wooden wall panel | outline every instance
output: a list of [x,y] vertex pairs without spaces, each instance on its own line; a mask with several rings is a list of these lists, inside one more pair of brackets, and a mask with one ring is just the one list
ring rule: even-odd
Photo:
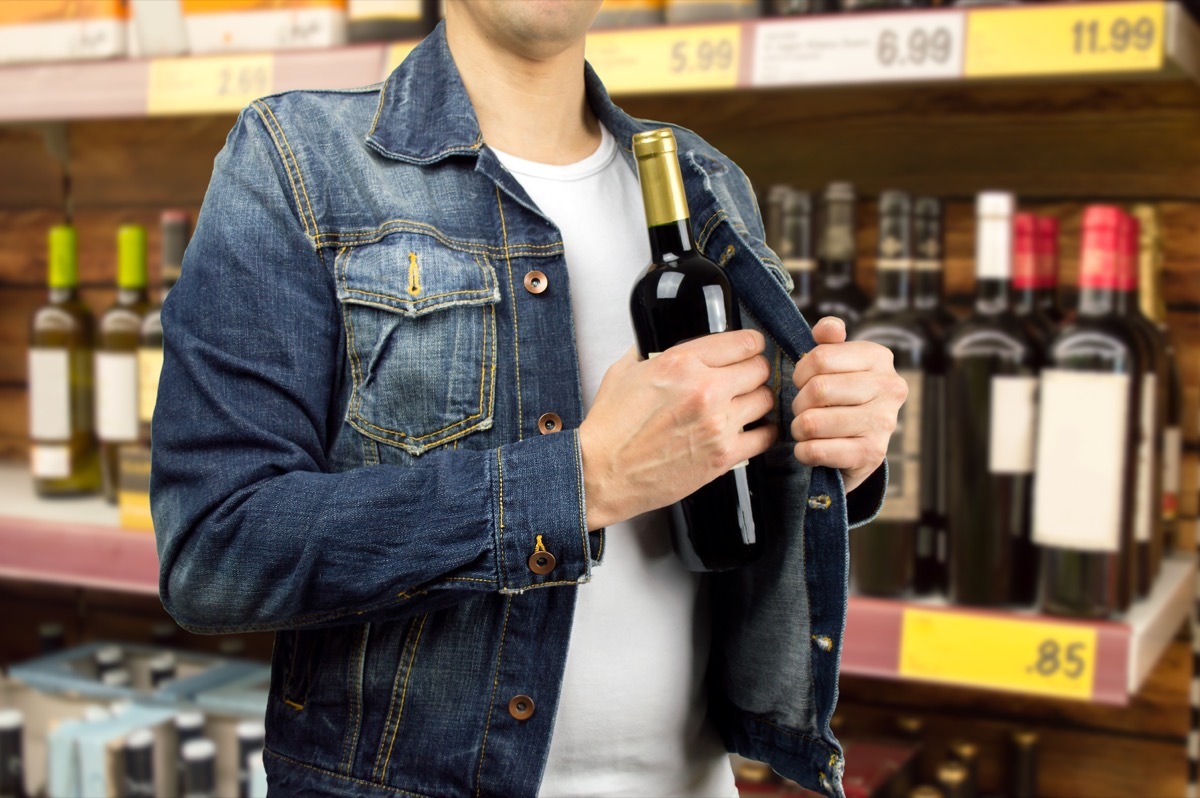
[[62,209],[64,201],[63,165],[47,145],[46,136],[48,130],[65,142],[65,126],[0,126],[0,209],[47,208]]

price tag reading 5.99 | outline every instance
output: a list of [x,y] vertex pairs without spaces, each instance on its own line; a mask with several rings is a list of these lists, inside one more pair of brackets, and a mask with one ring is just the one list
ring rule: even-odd
[[1080,624],[1061,623],[1035,618],[1003,618],[982,614],[908,608],[904,613],[899,669],[902,676],[942,682],[1085,700],[1093,698],[1097,639],[1096,630]]
[[706,39],[695,40],[683,39],[675,42],[671,48],[671,72],[676,73],[717,70],[722,71],[727,70],[733,65],[734,45],[730,39],[724,38],[716,40]]
[[738,86],[741,28],[738,23],[624,31],[601,31],[587,36],[586,58],[613,94],[731,88]]

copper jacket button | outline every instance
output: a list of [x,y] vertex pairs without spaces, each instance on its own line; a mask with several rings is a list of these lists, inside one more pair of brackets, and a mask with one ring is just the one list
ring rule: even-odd
[[548,280],[546,276],[543,272],[536,270],[531,270],[524,276],[524,286],[527,291],[532,294],[542,294],[548,287]]
[[528,558],[528,565],[531,571],[539,575],[545,575],[551,572],[556,566],[556,559],[553,554],[547,551],[536,551]]
[[516,719],[522,721],[526,720],[534,714],[535,705],[532,699],[525,695],[517,695],[510,700],[508,707],[511,716]]
[[557,432],[562,429],[562,422],[561,417],[554,413],[544,413],[538,420],[538,426],[540,434],[548,434]]

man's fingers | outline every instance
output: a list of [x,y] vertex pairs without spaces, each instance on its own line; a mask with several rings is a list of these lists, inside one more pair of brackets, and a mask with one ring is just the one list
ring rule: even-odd
[[841,343],[846,340],[846,329],[844,321],[838,317],[829,316],[821,318],[812,329],[814,340],[819,344],[828,344]]
[[843,343],[820,345],[810,351],[797,363],[793,376],[793,382],[797,388],[803,389],[809,380],[818,374],[825,374],[870,371],[885,365],[891,368],[892,354],[887,348],[869,341],[852,341]]
[[824,439],[798,442],[794,448],[795,457],[801,463],[811,466],[824,466],[841,470],[866,469],[875,469],[883,459],[884,453],[875,451],[865,438],[840,438],[838,439]]
[[821,407],[852,406],[865,404],[892,391],[892,378],[872,372],[855,372],[849,373],[817,374],[808,380],[798,394],[793,403],[793,410],[796,416],[807,409]]
[[743,427],[761,419],[769,413],[774,407],[776,398],[772,390],[764,386],[761,386],[754,391],[734,398],[731,403],[730,412],[730,419],[735,425]]
[[773,425],[762,425],[744,431],[738,434],[731,455],[731,466],[766,452],[778,437],[778,429]]
[[812,408],[804,411],[793,419],[791,430],[793,440],[800,442],[822,439],[850,438],[864,436],[878,437],[885,440],[895,428],[896,414],[881,402],[873,402],[867,405],[847,407],[832,407]]
[[762,334],[756,330],[739,330],[703,336],[671,347],[669,351],[694,356],[707,366],[714,368],[718,368],[735,364],[762,353],[765,349],[765,340]]

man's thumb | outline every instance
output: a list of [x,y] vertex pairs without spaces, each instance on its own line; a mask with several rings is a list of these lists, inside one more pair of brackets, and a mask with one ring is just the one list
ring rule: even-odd
[[841,343],[846,340],[846,328],[844,322],[839,318],[831,316],[821,318],[812,329],[813,335],[817,344],[826,344]]

